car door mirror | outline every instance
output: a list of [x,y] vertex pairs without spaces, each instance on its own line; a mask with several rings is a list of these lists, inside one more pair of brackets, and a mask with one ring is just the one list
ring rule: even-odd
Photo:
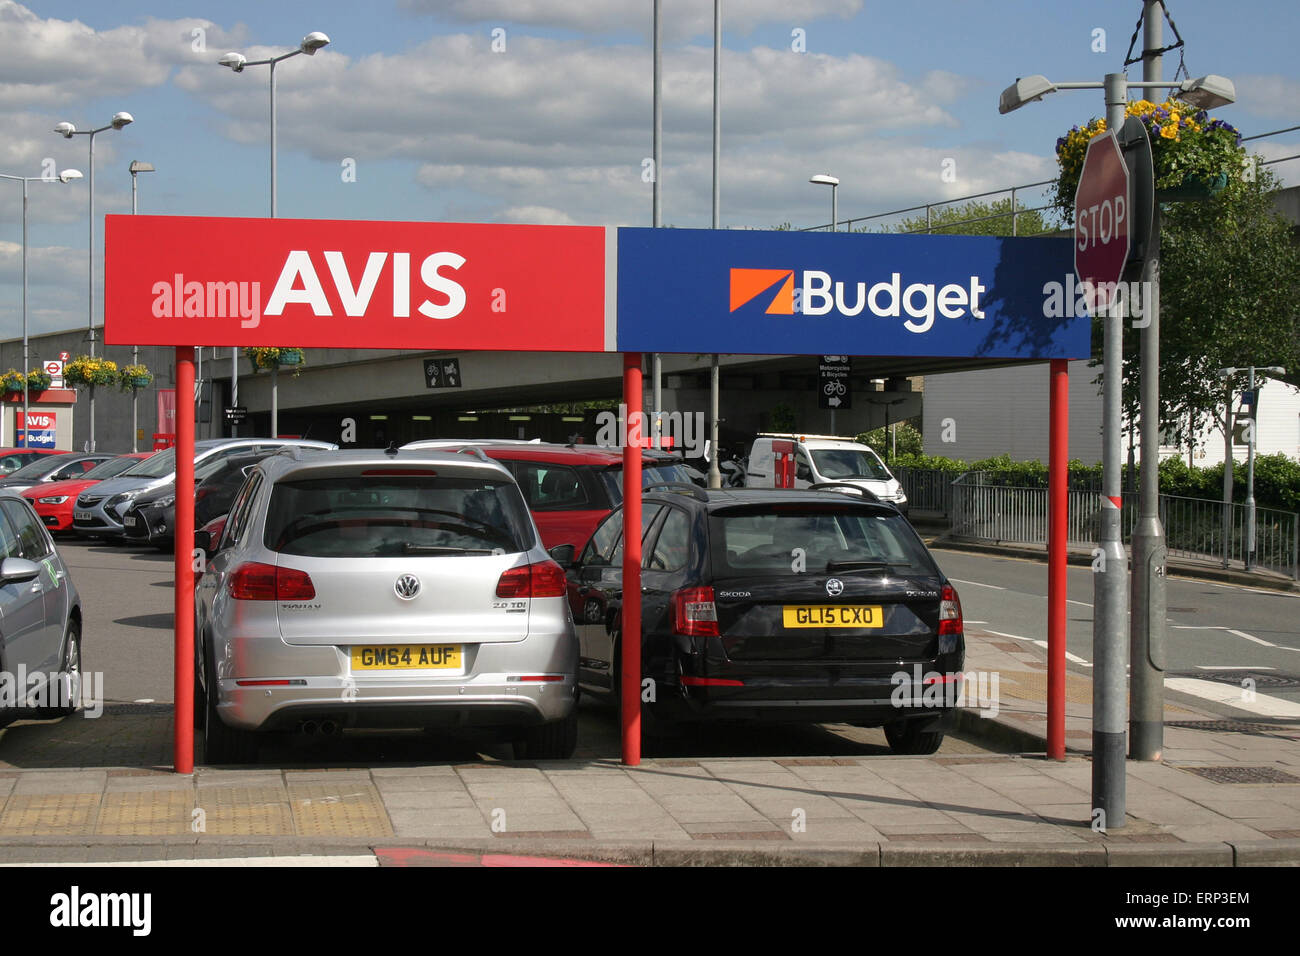
[[26,559],[15,557],[9,557],[0,562],[0,584],[21,583],[35,579],[39,574],[40,566],[34,562]]
[[555,562],[565,569],[571,568],[575,566],[575,548],[573,544],[561,544],[550,549],[548,553]]

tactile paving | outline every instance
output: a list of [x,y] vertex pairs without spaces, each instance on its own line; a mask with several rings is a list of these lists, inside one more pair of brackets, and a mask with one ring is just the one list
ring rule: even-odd
[[326,784],[290,784],[288,788],[294,823],[298,834],[306,836],[342,835],[357,836],[393,836],[394,832],[378,792],[372,785],[353,783],[339,787]]

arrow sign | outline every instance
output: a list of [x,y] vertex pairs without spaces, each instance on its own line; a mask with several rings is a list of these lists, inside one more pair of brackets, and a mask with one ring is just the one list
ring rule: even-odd
[[1088,308],[1095,316],[1114,301],[1130,248],[1130,208],[1128,170],[1114,132],[1110,131],[1093,138],[1089,145],[1076,194],[1074,236],[1076,272],[1080,281],[1086,283]]

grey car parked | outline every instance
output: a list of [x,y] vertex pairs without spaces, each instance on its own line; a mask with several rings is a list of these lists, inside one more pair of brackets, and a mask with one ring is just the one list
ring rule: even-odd
[[[126,511],[136,496],[175,481],[176,459],[175,448],[170,448],[156,453],[120,475],[97,483],[78,496],[73,509],[73,530],[77,533],[94,537],[120,537],[124,532],[123,519]],[[195,468],[213,459],[293,445],[321,449],[335,449],[337,445],[320,441],[300,439],[236,438],[195,441]]]
[[210,554],[196,588],[195,713],[209,763],[253,762],[260,732],[279,731],[333,734],[352,727],[490,728],[513,742],[519,756],[566,759],[576,747],[577,637],[568,607],[564,572],[547,556],[519,488],[507,470],[474,452],[347,450],[326,453],[288,447],[256,464],[237,494],[217,547],[200,532],[197,543]]
[[81,605],[78,593],[52,540],[29,502],[13,491],[0,490],[0,727],[16,718],[54,718],[72,713],[81,702]]

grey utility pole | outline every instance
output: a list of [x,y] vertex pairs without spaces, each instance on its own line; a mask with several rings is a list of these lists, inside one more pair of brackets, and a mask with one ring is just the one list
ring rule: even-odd
[[[1160,208],[1157,202],[1152,213],[1151,241],[1143,264],[1142,281],[1146,326],[1141,330],[1140,481],[1140,513],[1132,535],[1132,606],[1131,610],[1129,755],[1135,760],[1160,761],[1163,749],[1163,691],[1167,602],[1165,580],[1167,545],[1159,514],[1159,381],[1160,287],[1159,264]],[[1163,12],[1161,3],[1145,0],[1143,12],[1144,35],[1143,78],[1146,83],[1161,81]]]
[[[721,24],[721,0],[714,0],[714,62],[713,85],[713,150],[712,229],[720,229],[720,189],[719,174],[720,152],[720,65],[722,29]],[[719,433],[720,382],[718,353],[711,356],[710,386],[711,437],[710,444],[711,450],[708,473],[708,487],[721,488]]]
[[[653,0],[653,34],[652,121],[653,125],[652,162],[653,171],[652,190],[652,228],[660,228],[662,224],[661,179],[662,101],[662,29],[661,0]],[[653,447],[659,447],[662,416],[661,400],[662,366],[660,353],[652,353],[652,414],[651,433]]]
[[[1124,827],[1126,821],[1125,776],[1126,731],[1127,557],[1121,537],[1122,361],[1123,311],[1114,300],[1104,313],[1103,444],[1103,505],[1099,541],[1102,564],[1094,566],[1094,614],[1093,631],[1094,661],[1092,803],[1094,825],[1106,830]],[[1117,132],[1124,123],[1128,85],[1124,74],[1107,74],[1103,81],[1108,130]]]

